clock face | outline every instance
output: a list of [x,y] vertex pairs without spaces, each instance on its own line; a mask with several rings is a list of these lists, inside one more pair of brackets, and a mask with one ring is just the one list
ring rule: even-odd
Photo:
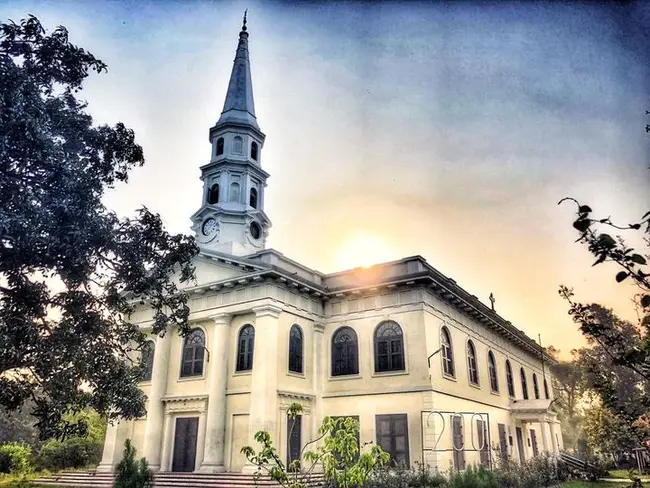
[[206,220],[205,220],[202,226],[202,232],[204,236],[209,236],[215,233],[217,229],[217,223],[215,219],[211,218],[210,218]]

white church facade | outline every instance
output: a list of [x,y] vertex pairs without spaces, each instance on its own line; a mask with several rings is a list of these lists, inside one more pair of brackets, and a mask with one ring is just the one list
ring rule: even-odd
[[[442,471],[496,463],[496,452],[523,461],[544,452],[557,453],[562,447],[562,436],[553,403],[549,365],[553,362],[532,339],[418,256],[333,274],[318,273],[264,246],[271,222],[264,211],[264,192],[269,174],[262,169],[264,138],[255,116],[246,27],[243,23],[222,115],[210,132],[211,157],[201,171],[204,190],[200,209],[191,218],[201,252],[196,259],[197,284],[189,287],[192,333],[184,338],[175,333],[152,337],[145,355],[149,373],[141,386],[147,397],[147,417],[109,424],[100,471],[112,471],[121,458],[125,439],[129,438],[155,471],[253,472],[240,450],[245,444],[257,447],[252,436],[259,430],[269,431],[283,459],[295,458],[301,446],[314,438],[324,416],[353,416],[360,421],[360,442],[381,444],[395,462],[412,465],[420,461]],[[287,408],[294,402],[304,406],[290,440]],[[146,331],[152,324],[152,310],[143,307],[131,317]]]

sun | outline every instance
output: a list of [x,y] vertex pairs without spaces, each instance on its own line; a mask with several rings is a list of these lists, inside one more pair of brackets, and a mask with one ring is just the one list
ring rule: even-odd
[[367,231],[360,231],[353,235],[348,239],[344,241],[342,246],[339,251],[337,258],[337,264],[340,270],[344,270],[359,267],[365,267],[396,259],[394,250],[390,247],[382,237],[374,233]]

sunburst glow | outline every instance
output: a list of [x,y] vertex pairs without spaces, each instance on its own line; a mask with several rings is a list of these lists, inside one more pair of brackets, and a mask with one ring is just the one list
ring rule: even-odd
[[388,261],[394,260],[399,258],[394,251],[382,237],[374,233],[365,231],[361,231],[353,235],[347,240],[343,244],[338,254],[337,261],[339,269],[342,270],[358,267],[366,267]]

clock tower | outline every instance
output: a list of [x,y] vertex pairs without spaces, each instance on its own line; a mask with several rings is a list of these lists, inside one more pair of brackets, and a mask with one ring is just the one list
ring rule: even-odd
[[265,138],[258,125],[255,113],[248,47],[248,36],[245,15],[223,109],[219,119],[209,133],[211,148],[210,162],[200,168],[203,185],[203,197],[201,207],[191,218],[198,245],[204,250],[211,250],[239,256],[250,255],[263,249],[271,223],[264,211],[264,191],[269,174],[261,168],[262,150]]

